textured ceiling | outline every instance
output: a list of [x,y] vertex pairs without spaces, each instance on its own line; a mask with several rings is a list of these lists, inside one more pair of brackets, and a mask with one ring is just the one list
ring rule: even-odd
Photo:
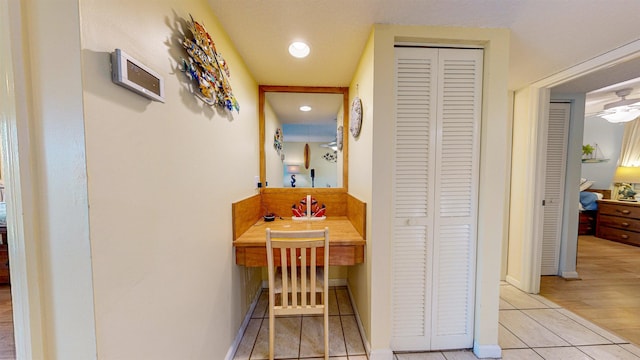
[[[640,0],[565,0],[561,1],[541,0],[351,0],[209,0],[211,7],[259,84],[280,85],[348,86],[374,23],[441,26],[486,27],[507,28],[511,29],[509,88],[515,90],[640,38],[638,19]],[[304,60],[291,58],[287,52],[288,45],[295,40],[304,40],[311,45],[311,55]]]

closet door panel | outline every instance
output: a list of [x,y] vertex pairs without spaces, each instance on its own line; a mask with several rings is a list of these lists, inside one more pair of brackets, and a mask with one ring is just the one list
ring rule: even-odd
[[396,48],[396,113],[394,138],[393,213],[394,218],[392,264],[393,350],[433,350],[473,347],[473,332],[478,181],[479,139],[482,78],[482,51],[470,49]]
[[433,236],[433,223],[434,171],[435,152],[431,148],[435,139],[435,113],[437,73],[435,69],[437,65],[437,51],[433,49],[396,49],[396,118],[394,138],[393,214],[394,218],[392,263],[393,269],[393,346],[395,350],[428,350],[430,346],[430,318],[431,301],[430,292],[431,284]]
[[473,347],[473,330],[475,282],[476,227],[479,167],[479,132],[481,115],[482,63],[482,50],[441,49],[439,53],[439,73],[437,113],[438,136],[436,143],[437,158],[435,183],[436,189],[434,227],[434,258],[432,318],[432,350]]
[[570,103],[550,103],[547,143],[545,185],[545,205],[543,209],[543,233],[542,246],[541,275],[558,275],[560,246],[562,230],[563,206],[568,137],[568,132],[570,116]]

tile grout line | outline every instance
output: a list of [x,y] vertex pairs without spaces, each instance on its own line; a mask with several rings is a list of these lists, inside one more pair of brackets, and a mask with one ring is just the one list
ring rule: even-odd
[[[589,329],[583,325],[574,320],[559,312],[554,309],[546,308],[548,309],[524,309],[527,310],[553,310],[557,314],[561,315],[569,320],[573,323],[578,325],[588,331],[604,339],[610,343],[608,344],[591,344],[594,345],[609,345],[614,343],[609,340]],[[521,311],[523,314],[531,319],[535,322],[539,324],[553,334],[569,344],[570,346],[577,347],[578,345],[573,344],[562,336],[546,326],[542,323],[523,311]]]
[[[565,347],[569,348],[572,347],[589,358],[593,359],[592,357],[580,349],[580,347],[610,346],[615,346],[640,359],[637,355],[616,343],[601,335],[572,318],[557,310],[560,309],[564,309],[563,307],[555,308],[549,307],[543,308],[523,309],[519,309],[504,299],[503,300],[515,308],[516,309],[502,309],[498,311],[518,310],[524,315],[540,325],[547,330],[569,344],[569,346],[559,346],[537,347],[538,348],[556,348]],[[590,332],[608,341],[610,343],[600,344],[574,345],[564,338],[522,310],[553,310],[556,314],[560,315]],[[531,346],[511,332],[505,325],[499,322],[502,326],[525,344],[528,348],[541,357],[543,357],[535,348]],[[510,349],[502,349],[506,351]],[[525,295],[529,296],[526,292]]]
[[[499,322],[499,326],[500,324],[502,327],[516,338],[522,342],[526,347],[524,348],[512,348],[515,349],[522,349],[531,348],[524,340],[519,337],[503,324]],[[504,310],[499,310],[502,311]],[[504,350],[506,349],[501,349]]]

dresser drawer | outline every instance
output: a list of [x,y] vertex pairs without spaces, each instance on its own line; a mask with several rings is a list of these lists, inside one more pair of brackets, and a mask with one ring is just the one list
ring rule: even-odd
[[599,222],[599,226],[610,227],[639,232],[640,230],[640,220],[617,216],[604,215],[600,215]]
[[579,213],[579,220],[578,235],[593,235],[595,232],[597,211],[583,211]]
[[6,245],[0,245],[0,284],[6,284],[10,283],[9,269],[9,265],[8,250]]
[[599,202],[598,212],[602,215],[611,215],[624,217],[635,218],[637,219],[640,218],[640,207],[636,206],[635,207],[636,203],[630,204],[628,205],[622,202],[615,203]]
[[625,230],[604,226],[602,226],[602,223],[599,223],[597,230],[597,237],[638,246],[640,243],[640,233]]
[[595,227],[593,224],[587,223],[580,223],[578,229],[578,235],[593,235],[595,231]]

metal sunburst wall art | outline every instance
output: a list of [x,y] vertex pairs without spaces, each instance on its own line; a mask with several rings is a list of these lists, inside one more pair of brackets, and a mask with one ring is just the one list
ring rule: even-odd
[[233,94],[229,81],[230,73],[227,64],[221,54],[217,51],[214,43],[204,26],[197,22],[190,16],[191,20],[188,28],[191,33],[192,38],[185,37],[182,43],[188,55],[186,59],[182,59],[183,63],[181,69],[197,85],[199,89],[195,94],[208,105],[224,107],[230,111],[235,110],[239,113],[239,104]]

